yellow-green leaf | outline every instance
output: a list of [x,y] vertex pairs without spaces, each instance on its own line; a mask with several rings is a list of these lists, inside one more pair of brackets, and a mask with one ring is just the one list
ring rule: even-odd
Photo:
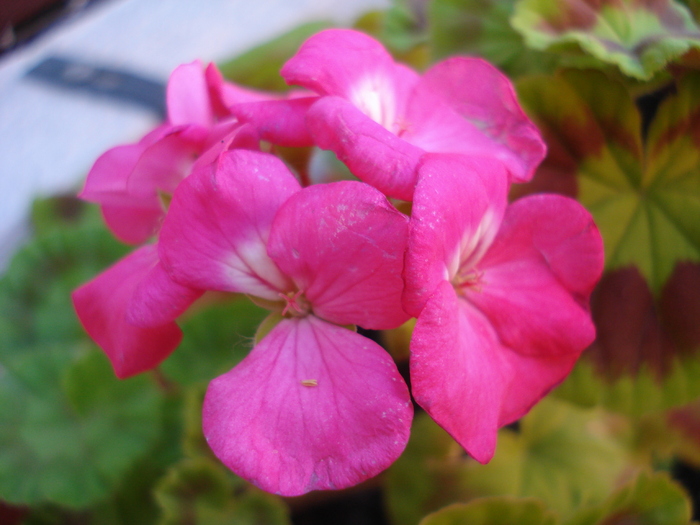
[[660,71],[670,62],[679,58],[690,49],[700,48],[700,29],[686,7],[671,0],[659,0],[652,2],[641,0],[604,1],[588,0],[519,0],[511,20],[513,25],[525,38],[528,45],[536,49],[572,51],[579,48],[602,62],[615,64],[627,75],[638,79],[647,80]]
[[429,25],[429,41],[433,59],[440,59],[457,54],[476,55],[481,56],[495,64],[511,76],[528,73],[553,71],[559,59],[556,55],[528,48],[525,44],[521,35],[511,27],[509,20],[513,12],[515,0],[434,0],[427,5],[427,14]]
[[541,501],[534,499],[518,499],[510,497],[493,497],[478,499],[466,504],[454,504],[429,515],[421,521],[419,525],[556,525],[559,521],[556,515],[547,509]]
[[468,457],[450,437],[424,414],[416,417],[410,441],[404,454],[389,470],[386,486],[389,512],[397,525],[414,525],[421,516],[455,502],[467,502],[479,497],[496,496],[531,497],[543,501],[547,508],[566,519],[582,505],[593,505],[603,502],[632,462],[622,436],[618,436],[616,422],[600,410],[584,410],[554,399],[545,399],[521,420],[519,432],[504,428],[500,432],[495,456],[489,464],[483,465]]
[[642,471],[638,477],[615,492],[602,504],[579,512],[572,520],[568,521],[565,525],[605,525],[624,524],[647,525],[689,525],[691,521],[691,506],[686,494],[682,488],[663,473],[650,474]]
[[204,457],[186,459],[172,467],[168,473],[157,485],[155,495],[162,512],[158,525],[182,525],[195,524],[218,525],[288,525],[290,522],[287,508],[281,498],[263,492],[231,474],[220,464]]
[[600,404],[611,410],[634,416],[657,412],[686,404],[700,396],[700,323],[700,263],[680,263],[663,288],[658,299],[654,298],[645,281],[634,267],[616,270],[605,275],[592,296],[592,311],[597,330],[597,339],[585,353],[565,382],[555,391],[556,395],[586,406]]
[[700,74],[689,74],[677,83],[676,91],[662,103],[651,123],[646,141],[642,136],[642,119],[631,96],[622,85],[597,72],[571,70],[552,77],[533,77],[518,84],[521,100],[545,135],[550,151],[544,170],[558,171],[557,177],[568,179],[575,173],[575,192],[580,200],[592,213],[604,238],[607,270],[632,265],[638,267],[656,295],[680,260],[700,261],[700,122]]

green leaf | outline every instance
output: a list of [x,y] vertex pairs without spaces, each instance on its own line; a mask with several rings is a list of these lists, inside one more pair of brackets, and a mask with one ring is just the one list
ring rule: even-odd
[[263,90],[283,91],[289,88],[280,75],[279,71],[284,63],[295,54],[302,43],[310,36],[333,25],[329,22],[320,21],[303,24],[276,38],[260,45],[220,65],[221,72],[228,79],[239,84]]
[[[157,439],[160,427],[160,397],[145,376],[124,381],[116,379],[106,358],[97,351],[89,351],[67,366],[66,359],[76,351],[63,345],[28,349],[31,357],[21,363],[21,369],[32,368],[32,374],[18,374],[4,368],[0,381],[0,497],[12,503],[30,505],[49,501],[76,508],[83,508],[104,498],[114,489],[136,460],[144,455]],[[25,379],[42,375],[47,381],[42,385]]]
[[[148,456],[137,463],[124,478],[109,499],[91,508],[85,514],[90,517],[84,521],[96,525],[153,525],[159,517],[159,509],[153,496],[153,487],[164,474],[164,468]],[[69,522],[66,519],[63,523]]]
[[429,64],[427,37],[426,4],[409,0],[393,0],[391,7],[383,11],[373,11],[366,13],[355,22],[354,28],[370,35],[382,42],[396,60],[408,64],[415,69],[424,70]]
[[627,375],[610,382],[603,381],[590,361],[581,359],[568,378],[554,393],[557,397],[582,406],[591,406],[600,405],[610,410],[633,416],[640,416],[651,413],[658,412],[685,404],[698,396],[700,388],[697,381],[700,376],[700,360],[695,359],[684,361],[676,361],[661,383],[656,379],[654,372],[647,367],[643,367],[633,376]]
[[664,287],[658,299],[654,298],[645,281],[634,268],[616,270],[605,275],[593,295],[591,303],[593,318],[597,327],[597,339],[585,353],[565,382],[555,391],[555,395],[585,406],[602,405],[611,410],[635,416],[658,412],[688,403],[700,396],[700,327],[696,321],[700,316],[700,263],[680,263]]
[[31,222],[35,236],[44,236],[59,229],[63,229],[67,226],[77,226],[88,221],[96,225],[100,224],[100,216],[96,206],[91,206],[71,195],[61,195],[48,198],[35,200],[32,204]]
[[407,450],[390,469],[387,480],[388,507],[395,522],[400,525],[415,523],[419,517],[453,502],[465,501],[484,496],[535,497],[563,518],[569,517],[577,508],[602,502],[620,477],[632,463],[624,441],[617,434],[616,419],[607,417],[602,411],[584,410],[550,398],[544,400],[520,421],[520,432],[507,429],[500,430],[496,453],[490,464],[482,465],[467,457],[453,440],[426,417],[417,416]]
[[25,525],[61,525],[69,523],[78,523],[88,525],[154,525],[161,514],[153,494],[153,487],[165,474],[168,467],[173,463],[182,459],[181,444],[182,431],[181,427],[182,401],[179,396],[170,396],[164,400],[162,414],[163,423],[159,438],[148,453],[139,459],[121,479],[108,498],[101,501],[85,509],[77,510],[50,504],[33,505],[30,514],[25,521]]
[[523,525],[556,525],[559,521],[554,513],[547,510],[542,502],[535,499],[518,499],[510,497],[492,497],[478,499],[466,504],[454,504],[430,515],[421,520],[420,525],[510,525],[514,524]]
[[485,58],[499,67],[512,77],[526,73],[541,73],[553,71],[560,58],[556,55],[531,49],[526,47],[522,36],[511,27],[510,20],[514,8],[515,0],[434,0],[428,4],[429,40],[434,61],[457,54],[477,55]]
[[71,342],[85,338],[84,333],[77,321],[70,299],[70,292],[80,284],[92,278],[100,271],[127,252],[128,248],[113,239],[101,222],[98,211],[92,207],[83,206],[74,199],[60,198],[66,208],[76,205],[78,216],[68,222],[49,211],[56,208],[50,200],[35,204],[35,217],[37,208],[43,210],[45,226],[40,228],[42,233],[22,248],[13,258],[5,274],[0,281],[0,360],[17,353],[17,347],[31,346],[41,342]]
[[687,525],[691,523],[691,504],[682,488],[669,479],[668,475],[662,473],[650,474],[643,471],[638,477],[615,492],[602,504],[590,509],[586,509],[576,514],[566,525],[608,525],[619,524],[652,525]]
[[244,358],[252,347],[253,337],[257,328],[269,312],[257,306],[244,296],[227,295],[223,300],[186,316],[179,323],[183,330],[184,336],[180,345],[161,366],[161,370],[171,379],[182,385],[189,385],[209,382],[214,378],[228,371]]
[[532,183],[538,191],[565,187],[592,212],[605,242],[607,272],[592,297],[592,310],[599,337],[556,394],[586,406],[597,404],[635,416],[688,403],[700,394],[700,336],[697,319],[700,314],[700,296],[692,291],[700,285],[700,231],[697,219],[700,214],[700,75],[692,73],[679,80],[653,116],[647,112],[645,122],[625,87],[596,71],[567,71],[555,76],[526,79],[519,83],[521,99],[541,129],[549,145],[548,157]]
[[156,497],[163,513],[159,525],[185,525],[193,523],[212,525],[226,525],[235,523],[237,525],[285,525],[290,523],[287,507],[280,498],[263,492],[247,484],[242,480],[230,474],[225,468],[211,460],[202,457],[184,460],[172,468],[156,487]]
[[[183,458],[182,444],[184,431],[182,418],[183,400],[181,395],[169,395],[164,400],[162,414],[162,426],[159,437],[152,449],[133,466],[107,500],[92,507],[83,513],[90,518],[86,522],[95,525],[154,525],[160,517],[160,509],[153,494],[155,486],[171,466]],[[66,519],[61,524],[70,521]]]
[[582,410],[547,397],[521,420],[519,435],[504,429],[499,437],[498,451],[492,462],[484,466],[473,465],[465,479],[466,485],[473,491],[486,495],[510,494],[514,496],[539,498],[564,519],[579,507],[600,502],[605,498],[631,461],[624,444],[616,433],[616,420],[607,418],[603,412]]
[[218,459],[214,455],[209,446],[203,433],[202,424],[202,415],[203,405],[206,389],[203,385],[197,385],[186,389],[184,399],[182,418],[184,426],[183,433],[182,450],[187,458],[197,459],[203,457],[213,460],[218,463]]
[[385,486],[387,506],[392,522],[396,525],[415,525],[426,514],[456,501],[467,499],[463,489],[460,484],[460,473],[467,459],[464,452],[455,441],[424,412],[420,412],[415,415],[408,444],[405,451],[387,472]]
[[689,50],[700,48],[700,30],[687,8],[676,2],[669,0],[650,2],[642,0],[628,0],[621,2],[599,2],[592,0],[518,0],[512,19],[512,24],[525,38],[528,45],[535,49],[570,51],[579,49],[604,62],[617,65],[626,75],[643,80],[649,80],[670,62],[680,57]]
[[60,198],[35,203],[34,210],[38,236],[18,252],[0,283],[0,498],[13,502],[32,505],[52,502],[75,508],[83,508],[107,497],[119,484],[135,462],[153,446],[161,426],[161,397],[146,377],[121,382],[116,379],[106,358],[93,347],[75,317],[70,299],[72,289],[93,276],[125,252],[126,248],[111,238],[94,207],[86,207],[74,199]]
[[543,132],[550,150],[542,170],[557,173],[553,178],[568,179],[575,173],[578,198],[592,213],[604,238],[607,270],[633,265],[638,266],[656,296],[678,262],[683,260],[700,261],[700,162],[700,74],[687,74],[676,86],[677,94],[669,96],[661,105],[650,125],[647,139],[643,142],[641,118],[630,95],[623,86],[594,71],[566,71],[553,77],[534,77],[519,83],[521,101]]
[[405,53],[418,46],[425,43],[427,39],[427,26],[425,16],[426,5],[408,0],[394,0],[393,4],[386,12],[386,17],[384,23],[384,40],[390,48]]
[[696,21],[700,20],[700,0],[681,0],[682,5],[683,4],[687,6],[693,15]]

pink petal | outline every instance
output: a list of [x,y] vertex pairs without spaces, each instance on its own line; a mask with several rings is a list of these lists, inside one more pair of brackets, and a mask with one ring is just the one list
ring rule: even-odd
[[160,126],[144,137],[139,143],[120,146],[110,149],[98,158],[88,174],[85,186],[79,196],[84,199],[102,204],[122,206],[139,205],[139,199],[151,199],[160,191],[172,191],[177,184],[188,172],[198,154],[204,148],[210,132],[198,126]]
[[83,189],[78,196],[85,200],[101,204],[123,205],[131,203],[131,197],[125,197],[128,178],[147,146],[140,144],[130,144],[115,147],[108,150],[97,159],[89,172]]
[[102,212],[105,222],[113,234],[121,241],[128,244],[137,245],[142,244],[157,234],[165,211],[159,200],[155,199],[142,199],[138,207],[136,200],[132,201],[130,206],[122,206],[102,205]]
[[512,162],[513,153],[492,140],[476,125],[466,120],[426,86],[419,86],[411,103],[406,119],[405,129],[401,136],[407,142],[428,152],[441,153],[460,153],[468,155],[488,155],[505,163]]
[[[494,245],[493,250],[501,247],[507,248],[510,242],[518,244],[511,247],[521,252],[529,248],[538,250],[546,260],[550,270],[565,288],[577,296],[582,303],[586,304],[603,271],[604,259],[602,237],[589,212],[574,199],[552,194],[543,194],[530,196],[519,200],[509,206],[496,242],[506,246]],[[491,261],[496,261],[496,251],[488,255]],[[509,257],[503,251],[503,257]]]
[[272,300],[279,300],[278,293],[288,288],[290,283],[267,254],[266,246],[272,221],[281,204],[299,189],[299,184],[283,163],[272,155],[246,150],[233,150],[222,153],[215,163],[196,172],[183,181],[175,193],[161,231],[159,243],[160,256],[165,268],[174,280],[186,286],[199,289],[241,292]]
[[157,141],[145,148],[139,159],[135,164],[127,182],[127,191],[136,198],[149,199],[158,199],[159,192],[172,193],[180,182],[189,174],[195,160],[205,147],[209,134],[208,130],[196,125],[180,127],[172,127]]
[[139,143],[112,148],[98,158],[88,175],[85,187],[80,194],[81,198],[101,204],[105,221],[115,235],[125,243],[141,244],[153,236],[159,228],[165,210],[161,202],[160,193],[171,193],[180,181],[188,174],[197,155],[205,145],[208,132],[199,126],[174,127],[161,126],[144,137]]
[[130,193],[127,188],[129,177],[147,147],[141,143],[113,147],[99,157],[89,172],[84,188],[79,195],[82,199],[101,204],[104,217],[108,226],[117,238],[126,243],[133,244],[141,244],[154,235],[157,230],[164,211],[158,199],[150,197],[138,197]]
[[303,86],[321,95],[336,95],[348,100],[363,113],[386,128],[392,130],[399,119],[403,116],[409,94],[418,80],[418,75],[404,66],[397,65],[391,56],[378,41],[360,32],[342,29],[332,29],[318,33],[307,40],[295,56],[290,59],[281,70],[281,74],[289,84]]
[[590,214],[574,200],[556,195],[538,195],[519,200],[508,209],[498,236],[478,267],[482,275],[478,286],[465,289],[465,296],[485,314],[493,324],[503,344],[524,355],[539,356],[579,353],[594,340],[595,330],[588,309],[588,297],[602,271],[603,261],[602,240]]
[[220,154],[227,150],[240,149],[247,149],[255,151],[260,151],[260,138],[257,132],[251,126],[239,123],[234,119],[228,119],[217,124],[213,128],[208,140],[208,148],[202,152],[192,166],[191,172],[199,170],[216,161]]
[[338,97],[323,97],[311,107],[307,115],[307,126],[316,143],[319,147],[333,151],[348,167],[354,175],[377,188],[388,196],[408,201],[412,200],[413,192],[417,177],[416,168],[423,151],[419,148],[408,143],[369,118],[350,103]]
[[212,381],[206,395],[203,412],[204,433],[212,450],[235,473],[267,491],[287,496],[299,495],[314,490],[346,488],[374,476],[389,466],[402,452],[408,439],[413,410],[407,388],[389,355],[372,341],[344,328],[329,324],[313,316],[283,320],[257,345],[246,359],[228,373]]
[[524,182],[532,178],[535,170],[546,154],[546,147],[537,129],[527,117],[519,105],[512,85],[508,78],[483,59],[456,57],[437,64],[424,74],[413,94],[406,119],[409,128],[405,138],[412,143],[434,152],[456,152],[481,155],[492,154],[506,164],[514,182]]
[[205,70],[205,76],[209,92],[210,99],[216,115],[220,118],[232,115],[229,108],[236,104],[260,101],[273,99],[281,97],[273,93],[268,93],[241,87],[235,84],[225,81],[221,73],[214,63],[210,63]]
[[146,328],[161,325],[173,321],[187,310],[190,305],[203,294],[203,291],[186,287],[172,281],[158,261],[150,270],[141,282],[136,286],[127,310],[127,321],[133,325]]
[[168,112],[168,121],[173,125],[181,125],[196,124],[206,128],[211,127],[214,122],[213,111],[209,95],[209,91],[205,77],[202,63],[198,60],[190,63],[178,66],[171,75],[168,82],[166,92],[166,100]]
[[394,208],[378,190],[356,181],[342,181],[308,187],[291,197],[280,209],[273,223],[267,252],[286,275],[292,278],[311,304],[315,315],[339,325],[355,324],[372,329],[387,329],[397,327],[408,319],[401,306],[403,257],[406,246],[408,219]]
[[506,357],[512,369],[512,374],[515,379],[510,383],[502,404],[499,422],[499,426],[505,426],[523,417],[540,400],[563,381],[570,372],[578,358],[578,354],[566,354],[558,356],[536,357],[523,356],[515,352],[507,352]]
[[117,376],[123,378],[154,368],[168,356],[179,344],[182,334],[178,326],[171,322],[148,328],[137,327],[127,321],[127,313],[134,291],[145,280],[149,278],[149,273],[159,259],[154,246],[149,245],[140,248],[73,292],[72,297],[76,312],[82,324],[88,333],[105,352],[110,360]]
[[410,347],[410,367],[412,391],[415,400],[441,426],[477,461],[487,463],[493,455],[499,426],[502,401],[509,388],[512,378],[511,366],[492,328],[479,312],[466,302],[459,299],[450,283],[443,281],[432,295],[418,318],[413,334]]
[[464,259],[478,259],[488,247],[495,235],[506,205],[507,173],[500,162],[484,157],[468,157],[460,155],[432,154],[424,157],[419,170],[420,179],[414,194],[405,274],[404,309],[413,316],[417,316],[427,299],[441,282],[454,279]]
[[309,108],[319,97],[304,97],[296,99],[253,102],[231,106],[231,110],[238,118],[242,122],[248,123],[257,130],[261,138],[274,144],[290,147],[302,147],[313,146],[314,142],[306,127],[305,118]]

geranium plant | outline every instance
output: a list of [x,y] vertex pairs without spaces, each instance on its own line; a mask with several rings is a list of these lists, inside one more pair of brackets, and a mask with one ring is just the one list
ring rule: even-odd
[[[12,478],[24,464],[40,464],[51,480],[83,450],[98,450],[87,474],[67,466],[64,489],[36,476],[17,486],[0,478],[0,497],[15,505],[30,505],[29,520],[81,509],[96,524],[139,497],[146,501],[141,519],[147,523],[284,522],[304,522],[298,506],[283,497],[364,485],[380,492],[392,523],[611,523],[615,520],[678,524],[691,522],[690,499],[676,480],[700,462],[698,423],[700,320],[700,100],[695,63],[700,31],[688,6],[674,2],[571,2],[435,0],[424,3],[397,2],[389,11],[365,15],[353,29],[300,30],[278,41],[288,58],[278,68],[290,91],[275,92],[245,76],[247,62],[273,63],[275,42],[218,68],[196,62],[177,67],[167,83],[168,121],[134,143],[115,147],[98,158],[79,197],[98,204],[109,231],[134,251],[97,258],[112,265],[98,274],[92,266],[56,280],[77,286],[71,298],[80,323],[108,360],[83,344],[46,350],[40,327],[8,327],[7,344],[41,347],[44,372],[31,372],[31,359],[7,352],[2,365],[11,374],[0,390],[3,400],[19,394],[27,408],[1,416],[25,432],[4,432],[16,460],[0,460],[0,470]],[[41,445],[38,415],[75,410],[81,422],[71,454]],[[42,230],[47,237],[67,234],[48,220]],[[28,396],[39,377],[50,377],[34,399]],[[85,218],[80,240],[96,222]],[[82,336],[75,327],[62,346]],[[125,452],[109,455],[111,440]],[[6,303],[15,289],[5,280]],[[111,423],[109,441],[98,430]],[[47,405],[52,387],[62,392]]]

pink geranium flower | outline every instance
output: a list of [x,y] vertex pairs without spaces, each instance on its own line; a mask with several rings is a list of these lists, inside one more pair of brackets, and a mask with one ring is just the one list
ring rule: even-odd
[[411,201],[416,179],[416,165],[424,152],[443,152],[490,155],[504,163],[512,181],[527,181],[545,155],[545,147],[537,130],[519,107],[512,85],[496,68],[481,59],[457,57],[436,64],[421,76],[407,67],[396,63],[380,43],[365,34],[353,30],[331,29],[310,37],[280,71],[289,84],[303,86],[319,96],[296,100],[293,104],[281,102],[235,106],[231,109],[244,120],[267,132],[267,140],[289,142],[293,136],[298,141],[334,151],[355,175],[392,197]]
[[274,311],[261,328],[260,340],[245,360],[210,384],[204,401],[203,430],[213,452],[234,472],[266,490],[290,496],[318,489],[336,489],[354,485],[382,471],[398,457],[407,442],[413,412],[408,390],[389,354],[374,342],[356,333],[352,324],[374,329],[396,328],[408,318],[401,308],[403,255],[406,247],[408,219],[393,208],[380,192],[363,183],[346,181],[302,188],[280,160],[268,154],[239,150],[222,153],[215,163],[191,175],[177,188],[160,236],[160,258],[173,279],[188,287],[245,293]]
[[507,173],[500,162],[485,158],[428,154],[422,162],[414,199],[406,261],[404,305],[408,313],[418,317],[410,347],[410,369],[414,399],[478,461],[487,462],[494,453],[497,429],[522,417],[532,406],[567,375],[583,349],[593,341],[596,333],[588,309],[589,296],[603,269],[602,239],[589,213],[574,200],[555,195],[539,195],[521,199],[506,208]]
[[204,70],[199,61],[179,66],[172,74],[166,87],[168,121],[146,135],[139,142],[112,148],[99,157],[90,171],[80,197],[100,204],[107,224],[118,239],[131,244],[141,244],[156,234],[166,210],[163,198],[169,198],[180,181],[190,173],[195,164],[205,164],[212,161],[218,153],[230,147],[245,147],[254,149],[258,148],[258,135],[248,128],[241,126],[227,108],[231,104],[270,98],[265,95],[243,89],[225,82],[213,63]]
[[77,315],[88,333],[107,355],[118,378],[125,378],[154,368],[176,348],[182,339],[182,333],[175,321],[203,292],[174,283],[161,268],[155,245],[145,245],[124,258],[92,280],[76,289],[71,296]]
[[[180,66],[172,73],[167,86],[168,121],[148,134],[137,143],[111,148],[98,159],[90,172],[80,197],[100,204],[108,226],[119,239],[127,243],[141,244],[156,236],[167,210],[168,201],[178,184],[196,167],[212,162],[221,151],[230,148],[258,148],[259,136],[248,126],[241,125],[228,109],[228,105],[270,97],[225,82],[213,63],[204,69],[199,61]],[[107,354],[118,377],[123,378],[154,368],[176,348],[183,336],[175,320],[204,292],[172,282],[159,263],[157,245],[144,245],[74,292],[72,296],[77,315],[88,333]]]

